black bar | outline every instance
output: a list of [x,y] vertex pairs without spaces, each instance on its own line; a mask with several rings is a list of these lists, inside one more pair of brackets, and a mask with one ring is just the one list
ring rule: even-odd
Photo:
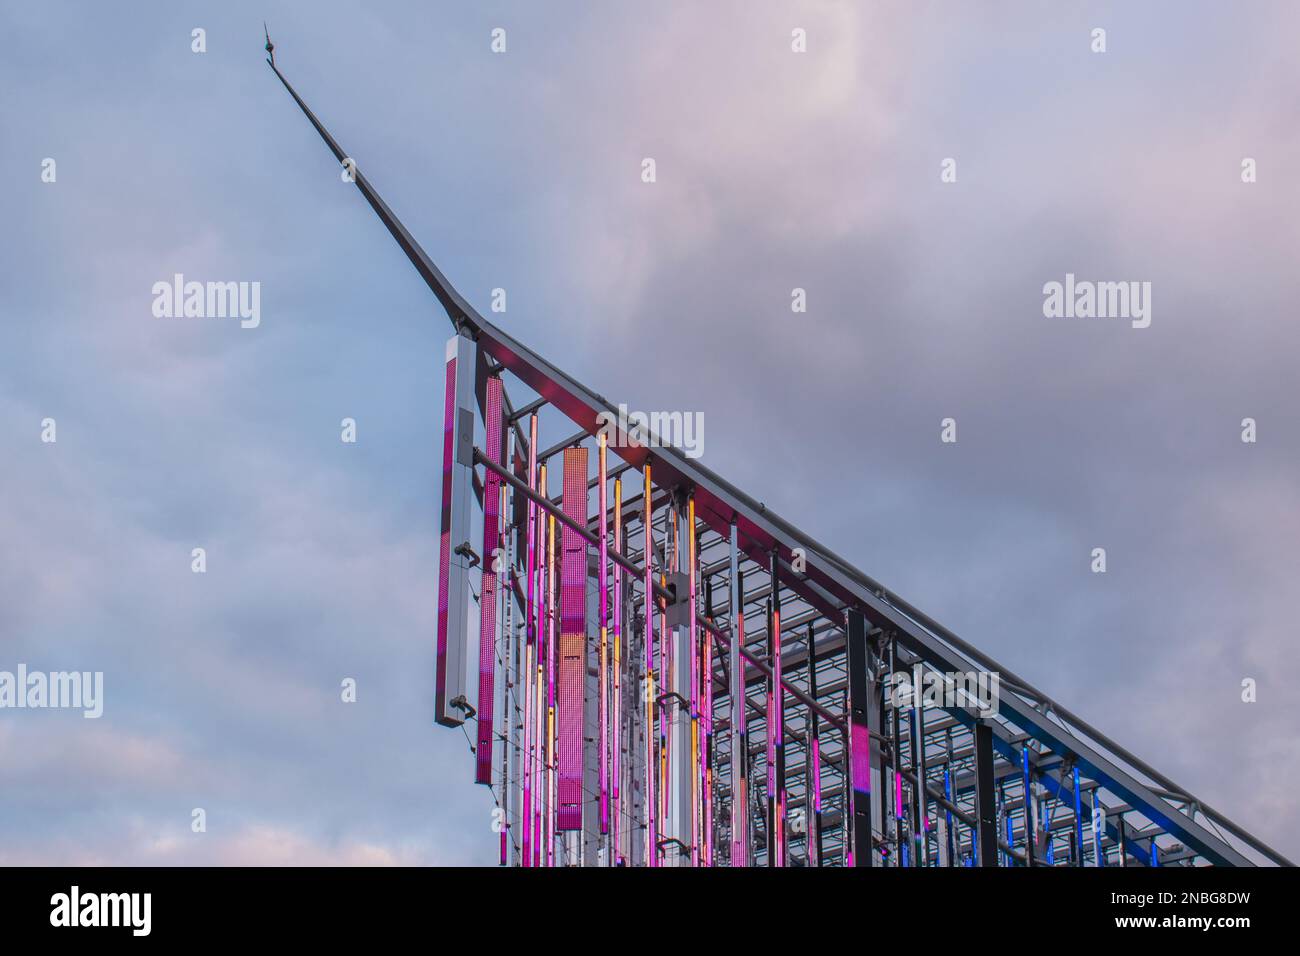
[[[856,609],[846,611],[846,657],[850,726],[850,747],[853,747],[854,728],[863,728],[856,736],[870,740],[868,713],[870,705],[869,682],[869,653],[864,615]],[[870,793],[853,788],[852,771],[853,756],[850,751],[850,767],[847,776],[850,782],[851,799],[853,856],[855,866],[864,867],[873,865],[872,848]]]
[[976,770],[976,812],[978,824],[978,867],[998,867],[997,811],[994,796],[994,758],[992,742],[992,728],[983,720],[974,725],[974,743]]
[[[903,774],[900,706],[892,706],[892,765],[896,776]],[[904,849],[907,842],[905,815],[900,815],[901,811],[897,805],[894,813],[896,866],[903,867],[905,858]],[[889,672],[891,676],[897,672],[897,636],[891,634],[889,648]],[[900,785],[896,781],[895,788]]]
[[[81,939],[110,952],[143,938],[173,951],[191,951],[196,938],[230,949],[247,948],[250,933],[294,950],[349,948],[368,952],[396,948],[429,927],[430,869],[421,867],[348,867],[340,857],[332,867],[0,868],[0,919],[8,952],[68,952]],[[917,927],[935,926],[935,900],[958,900],[974,915],[997,914],[1010,898],[1032,913],[1055,913],[1068,900],[1070,937],[1091,942],[1101,934],[1134,935],[1134,928],[1119,921],[1147,917],[1157,925],[1171,917],[1247,918],[1250,924],[1209,931],[1212,939],[1273,926],[1273,935],[1293,927],[1294,876],[1284,870],[1265,868],[1242,870],[1177,866],[1162,870],[1156,885],[1145,868],[1058,869],[1047,878],[1026,868],[1003,868],[978,878],[959,870],[938,868],[912,873],[907,889],[889,893],[890,920],[871,930],[873,942],[915,944]],[[457,900],[456,918],[468,926],[501,922],[503,894],[519,898],[536,892],[538,876],[525,870],[462,867],[449,874],[464,898]],[[854,914],[877,900],[852,880],[821,879],[813,889],[820,911]],[[566,867],[547,872],[548,887],[594,899],[608,890],[608,875],[596,868]],[[602,939],[627,931],[626,912],[616,907],[590,907],[582,928]],[[771,942],[770,928],[753,919],[737,922],[736,948],[748,952]],[[662,893],[663,877],[647,869],[627,869],[620,876],[634,893]],[[682,889],[705,897],[716,888],[716,876],[703,869],[675,872]],[[120,899],[112,908],[97,906],[97,926],[89,926],[84,906],[71,907],[73,892],[83,904],[90,895],[113,894]],[[1189,907],[1181,900],[1187,892],[1217,896],[1213,905]],[[811,892],[791,875],[791,896]],[[1172,939],[1205,932],[1198,928],[1173,933]]]

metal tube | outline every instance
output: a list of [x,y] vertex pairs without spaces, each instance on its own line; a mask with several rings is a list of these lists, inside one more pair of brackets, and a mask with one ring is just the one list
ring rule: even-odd
[[[978,845],[976,853],[977,865],[981,867],[996,867],[998,862],[997,812],[994,795],[994,758],[992,746],[992,728],[982,720],[972,728],[975,754],[975,789]],[[1012,834],[1009,828],[1007,835],[1007,844],[1012,842]],[[1008,828],[1011,820],[1008,815]]]
[[[895,844],[897,856],[896,865],[901,867],[909,865],[908,838],[906,834],[902,788],[901,708],[895,704],[892,708],[892,751],[894,778]],[[890,647],[889,671],[891,675],[897,672],[897,638],[891,636]]]
[[[713,640],[708,636],[704,636],[701,642],[702,650],[703,685],[704,761],[704,822],[705,866],[715,866],[714,801],[715,779],[714,756],[714,719]],[[709,578],[706,582],[706,616],[711,619],[713,614],[712,582]]]
[[748,830],[748,743],[744,672],[741,653],[744,641],[743,604],[743,579],[738,567],[738,533],[734,521],[731,525],[729,582],[730,600],[730,622],[734,638],[730,643],[729,672],[729,683],[731,750],[730,764],[731,778],[731,828],[732,832],[731,863],[732,867],[748,867],[750,857],[750,843]]
[[603,432],[599,435],[598,456],[599,489],[598,496],[599,518],[599,549],[598,608],[600,633],[599,668],[598,740],[600,833],[608,835],[610,830],[609,781],[609,673],[608,568],[607,487],[607,439]]
[[774,549],[771,555],[771,599],[769,622],[769,656],[773,669],[771,708],[769,718],[776,724],[770,731],[775,762],[773,772],[776,788],[774,807],[776,865],[782,867],[787,866],[786,853],[787,849],[786,828],[788,803],[785,773],[784,708],[784,689],[782,677],[782,639],[780,621],[780,587],[778,574],[779,560],[778,552]]
[[[551,568],[559,580],[559,604],[553,607],[552,630],[558,637],[553,672],[552,703],[556,710],[557,764],[555,769],[557,784],[556,826],[559,831],[581,830],[583,826],[583,782],[586,734],[586,686],[588,657],[587,614],[588,541],[571,527],[566,527],[558,535],[552,518],[553,547],[558,543],[560,548],[559,563]],[[588,451],[585,447],[570,447],[563,452],[563,505],[565,513],[576,523],[585,523],[589,512]]]
[[1074,866],[1083,866],[1083,857],[1084,853],[1083,846],[1082,807],[1080,788],[1080,776],[1079,767],[1074,767],[1073,772],[1075,849]]
[[[675,687],[673,671],[673,643],[668,632],[666,607],[668,601],[662,600],[659,605],[659,690],[666,697],[659,711],[659,762],[660,802],[659,813],[664,833],[671,836],[675,831],[672,815],[671,797],[673,791],[670,760],[671,736],[674,712],[674,701],[668,696]],[[675,571],[676,542],[671,507],[664,510],[664,557],[660,571],[660,584],[666,588],[668,570]],[[665,859],[669,860],[667,850],[672,845],[665,841]]]
[[[847,686],[850,727],[848,735],[848,789],[850,793],[846,816],[850,819],[851,842],[846,848],[846,866],[867,867],[873,866],[871,814],[871,761],[868,711],[870,707],[869,656],[864,616],[856,608],[846,611],[846,666],[848,675]],[[819,866],[821,857],[818,846]]]
[[1023,792],[1023,800],[1026,866],[1033,866],[1036,858],[1033,794],[1029,758],[1029,748],[1027,744],[1022,750]]
[[[623,725],[622,686],[622,590],[621,567],[615,562],[613,569],[614,610],[612,679],[613,709],[611,755],[611,778],[613,807],[611,833],[611,865],[618,865],[620,861],[622,820],[621,773],[622,729]],[[614,549],[619,552],[622,548],[622,479],[616,478],[614,482]]]
[[[919,687],[914,685],[912,689],[912,703],[910,725],[912,736],[912,748],[914,769],[920,781],[926,780],[925,730],[924,710]],[[921,866],[929,866],[929,838],[928,795],[924,782],[914,790],[915,838],[918,844],[918,851],[916,855],[917,864]]]
[[512,723],[510,705],[511,669],[513,662],[513,635],[511,629],[510,602],[505,583],[506,575],[510,572],[509,555],[509,538],[506,533],[506,516],[507,490],[503,484],[499,484],[498,537],[502,546],[501,561],[497,562],[500,578],[496,596],[503,627],[502,637],[506,640],[502,679],[500,689],[500,707],[503,725],[500,771],[501,797],[499,808],[502,814],[500,836],[500,866],[508,866],[510,806],[510,781],[509,764],[511,753]]
[[[535,683],[534,674],[537,641],[534,612],[534,590],[536,566],[536,527],[538,508],[531,494],[527,498],[526,602],[525,619],[526,642],[523,680],[525,701],[524,708],[524,743],[526,750],[523,777],[523,813],[521,842],[523,866],[531,867],[533,863],[534,776],[537,756],[535,743],[533,692]],[[528,467],[528,490],[535,494],[537,477],[537,463],[535,453],[538,423],[536,413],[530,416],[530,433]]]
[[[546,621],[547,607],[546,582],[546,517],[539,508],[537,516],[534,565],[536,574],[535,630],[536,642],[534,661],[536,671],[534,689],[534,744],[536,757],[534,763],[534,866],[541,866],[545,861],[545,820],[549,805],[547,795],[547,726],[545,718]],[[544,464],[539,464],[537,489],[543,496],[546,492],[546,469]]]
[[696,589],[696,537],[694,500],[692,495],[687,502],[686,558],[688,568],[688,597],[690,609],[688,631],[690,657],[689,676],[690,681],[689,692],[691,807],[690,857],[692,866],[699,867],[701,860],[703,793],[703,773],[701,749],[700,700],[701,660],[699,634],[696,618],[698,604]]
[[472,409],[475,362],[478,354],[475,344],[461,335],[455,335],[446,345],[446,374],[439,531],[438,596],[435,639],[434,710],[436,723],[452,727],[463,725],[467,711],[465,695],[465,659],[468,634],[468,608],[470,601],[469,566],[461,547],[470,540],[470,505],[473,482],[473,460],[464,454],[472,445],[474,414]]
[[1102,840],[1104,825],[1099,810],[1097,792],[1095,788],[1091,794],[1092,824],[1094,851],[1094,866],[1103,868],[1106,864],[1106,859],[1103,851]]
[[[475,783],[491,785],[494,737],[497,600],[501,562],[499,558],[502,483],[498,474],[488,471],[484,483],[483,547],[480,565],[480,620],[477,743],[475,750]],[[505,434],[502,406],[503,385],[500,377],[487,378],[485,418],[486,456],[499,463],[503,460]]]
[[558,808],[556,747],[557,741],[556,712],[557,699],[556,646],[556,609],[557,605],[556,568],[556,519],[550,515],[547,524],[545,572],[546,598],[545,632],[546,636],[546,766],[547,783],[546,838],[545,845],[548,866],[554,867]]
[[[960,842],[956,837],[954,819],[950,810],[945,810],[946,831],[944,835],[944,843],[949,866],[956,866],[960,848]],[[953,756],[952,729],[948,728],[945,733],[947,761],[944,766],[944,788],[946,798],[951,802],[953,794],[950,769],[952,765]]]
[[[766,779],[765,795],[766,799],[765,829],[767,865],[773,867],[778,866],[776,804],[776,761],[775,704],[774,683],[777,673],[775,667],[767,678],[765,687]],[[766,651],[768,659],[772,661],[772,607],[770,597],[765,604],[765,615],[767,622],[767,642]]]
[[[823,865],[822,811],[820,732],[820,718],[816,711],[810,708],[809,719],[811,732],[807,744],[807,782],[806,791],[808,795],[806,811],[808,815],[808,842],[810,865],[819,867]],[[809,695],[815,700],[817,696],[816,643],[814,626],[810,623],[807,630],[808,652],[808,673]],[[869,804],[869,786],[870,774],[869,751],[866,777],[868,790],[867,799],[868,814],[866,823],[869,832],[870,827]]]
[[655,786],[658,767],[656,748],[657,734],[656,725],[657,695],[654,667],[654,614],[653,547],[653,516],[651,467],[648,460],[643,469],[643,493],[644,509],[643,522],[644,544],[644,626],[645,682],[643,694],[646,711],[645,739],[646,743],[645,775],[646,841],[646,864],[650,867],[658,867],[658,806]]

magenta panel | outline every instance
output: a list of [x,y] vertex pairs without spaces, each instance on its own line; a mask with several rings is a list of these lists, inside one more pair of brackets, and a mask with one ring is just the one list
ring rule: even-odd
[[607,586],[608,560],[607,475],[607,451],[605,437],[601,434],[598,455],[598,498],[599,520],[598,573],[598,625],[600,629],[600,643],[598,720],[599,724],[598,745],[599,827],[602,834],[609,832],[608,688],[609,647],[608,642],[608,591]]
[[[851,787],[857,793],[869,794],[871,774],[870,749],[870,732],[867,725],[854,722],[851,726]],[[820,756],[819,749],[816,754],[819,770]],[[820,787],[817,798],[820,805]]]
[[[580,534],[565,525],[562,536],[560,614],[558,730],[558,830],[574,830],[582,827],[582,791],[587,630],[586,591],[588,544]],[[566,448],[564,455],[562,508],[567,516],[585,527],[588,520],[589,497],[586,448]]]
[[[498,593],[498,573],[495,566],[500,540],[500,493],[502,484],[499,474],[485,468],[483,549],[481,559],[479,677],[477,721],[476,783],[491,785],[495,704],[496,616]],[[500,377],[487,378],[485,421],[486,455],[494,463],[501,464],[503,459],[504,427],[502,404],[503,386]]]

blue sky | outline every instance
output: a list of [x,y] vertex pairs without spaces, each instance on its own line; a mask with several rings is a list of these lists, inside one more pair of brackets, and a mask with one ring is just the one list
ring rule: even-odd
[[[707,423],[704,461],[1284,852],[1299,853],[1300,726],[1287,677],[1300,668],[1290,600],[1300,538],[1300,429],[1294,416],[1300,145],[1294,8],[1284,3],[1004,4],[977,13],[955,3],[259,4],[135,3],[126,8],[53,2],[0,7],[0,320],[0,666],[105,671],[105,716],[4,711],[0,721],[0,862],[492,862],[488,791],[474,787],[466,739],[430,725],[441,356],[450,327],[422,283],[262,61],[262,19],[269,21],[280,66],[464,295],[483,310],[494,286],[510,293],[502,325],[599,392],[633,407],[699,409]],[[1153,325],[1043,318],[1042,285],[1065,276],[1153,282]],[[262,324],[154,318],[151,286],[174,275],[262,283]],[[938,442],[940,418],[958,419],[958,444]],[[793,286],[808,289],[809,313],[790,314]],[[957,158],[958,183],[940,184],[939,162]],[[1109,572],[1090,574],[1089,553],[1106,547]],[[341,418],[357,419],[358,443],[339,442]],[[1256,445],[1238,440],[1245,416],[1260,422]],[[358,703],[338,701],[343,677],[358,680]],[[507,29],[508,53],[490,53],[489,31]],[[1259,182],[1239,181],[1244,156],[1258,159]],[[808,30],[808,53],[790,53],[792,28]],[[642,157],[656,157],[658,183],[640,182]],[[1240,702],[1242,678],[1259,681],[1258,703]],[[190,573],[193,547],[207,549],[208,573]],[[208,833],[190,832],[191,808],[207,810]],[[1095,26],[1107,28],[1108,52],[1089,52]],[[57,419],[57,444],[39,441],[44,417]],[[192,28],[206,29],[207,53],[190,52]],[[57,182],[40,181],[43,158],[57,160]]]

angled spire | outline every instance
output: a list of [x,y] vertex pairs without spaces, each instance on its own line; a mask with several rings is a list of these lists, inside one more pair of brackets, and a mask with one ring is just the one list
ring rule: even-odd
[[[999,673],[1007,692],[1000,702],[1001,712],[1010,722],[1054,751],[1069,753],[1102,784],[1159,823],[1165,831],[1215,863],[1246,866],[1250,863],[1221,833],[1219,826],[1280,866],[1295,864],[1181,788],[1086,722],[845,560],[703,465],[671,446],[653,449],[655,468],[665,486],[685,483],[694,488],[702,519],[717,526],[733,521],[743,536],[766,555],[777,544],[783,554],[797,544],[811,555],[805,576],[785,582],[831,617],[850,607],[860,608],[875,625],[894,631],[910,650],[940,670],[967,672],[978,667]],[[610,403],[482,316],[459,294],[358,169],[353,181],[437,298],[457,330],[481,341],[495,359],[578,425],[595,434],[599,412],[615,413]],[[269,33],[267,39],[268,64],[341,165],[350,159],[275,65]],[[626,459],[638,465],[650,458],[644,449]]]
[[[370,184],[364,175],[353,165],[355,184],[438,299],[458,331],[468,329],[476,336],[486,323],[482,316],[461,296]],[[267,62],[281,82],[339,162],[344,164],[350,159],[329,132],[297,93],[275,64],[272,56]],[[268,36],[268,51],[271,46]]]

